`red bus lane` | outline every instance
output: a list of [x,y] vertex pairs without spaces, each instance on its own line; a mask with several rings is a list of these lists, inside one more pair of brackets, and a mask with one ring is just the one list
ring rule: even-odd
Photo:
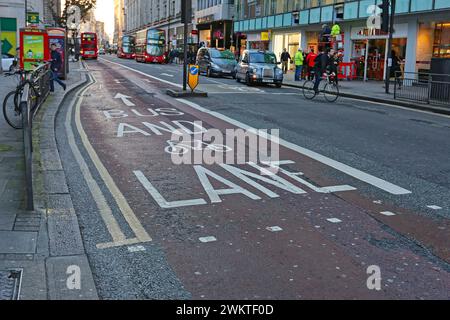
[[[97,82],[87,91],[80,107],[82,127],[93,149],[153,241],[164,249],[169,263],[193,298],[218,299],[230,298],[241,299],[354,298],[406,298],[449,297],[450,276],[438,263],[419,253],[402,236],[393,232],[397,227],[405,231],[414,230],[414,223],[422,223],[430,233],[438,230],[432,222],[422,221],[413,213],[376,203],[362,195],[352,184],[352,176],[343,184],[325,173],[334,170],[324,163],[281,145],[271,146],[279,149],[280,161],[272,166],[279,171],[274,175],[267,175],[260,168],[261,164],[174,164],[171,153],[174,147],[171,143],[174,131],[189,134],[198,129],[217,129],[225,133],[225,129],[239,129],[230,123],[165,96],[161,91],[165,85],[153,80],[147,81],[139,74],[125,77],[119,69],[106,69],[102,63],[99,70],[91,72]],[[372,266],[379,267],[383,281],[381,290],[370,290],[368,286]],[[424,235],[423,239],[436,246],[436,253],[445,259],[447,253],[442,243],[433,243],[432,237]],[[387,187],[400,194],[403,189],[386,183]],[[223,151],[236,154],[239,144],[232,149]],[[243,150],[250,152],[254,147],[248,143]]]

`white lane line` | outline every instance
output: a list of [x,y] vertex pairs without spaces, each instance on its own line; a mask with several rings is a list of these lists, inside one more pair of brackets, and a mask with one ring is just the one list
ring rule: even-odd
[[160,78],[153,76],[143,72],[127,66],[118,63],[103,59],[104,58],[98,58],[101,60],[124,68],[129,70],[140,74],[146,77],[157,80],[164,83],[180,88],[184,87],[183,86]]
[[379,212],[383,215],[388,216],[395,216],[396,214],[392,212],[388,211]]
[[208,236],[206,237],[200,237],[199,240],[200,242],[205,243],[214,242],[218,240],[213,236]]
[[174,75],[165,73],[161,73],[161,75],[169,77],[174,77]]
[[442,208],[442,207],[434,205],[428,205],[427,207],[434,210],[441,210]]
[[267,227],[266,230],[273,232],[279,232],[283,230],[281,227],[277,226],[273,226],[271,227]]
[[213,116],[236,126],[254,133],[265,139],[272,141],[315,160],[362,181],[372,185],[391,194],[397,195],[410,194],[412,192],[389,182],[376,177],[332,159],[313,151],[289,142],[278,137],[274,137],[266,132],[263,132],[236,120],[217,112],[206,109],[193,102],[183,99],[176,99],[179,101],[197,110]]
[[[136,236],[137,239],[141,242],[153,241],[145,230],[129,205],[127,201],[117,186],[90,143],[81,123],[80,109],[83,98],[82,94],[75,107],[75,123],[84,147],[89,155],[96,168],[111,194],[115,200],[123,216]],[[91,75],[95,83],[95,78]]]
[[[399,195],[409,194],[413,192],[364,172],[327,157],[308,149],[299,146],[282,139],[259,131],[245,124],[217,112],[211,111],[185,99],[176,99],[179,101],[195,109],[216,117],[229,123],[247,130],[252,130],[262,137],[284,146],[285,147],[331,167],[362,181],[372,185],[391,194]],[[117,63],[113,63],[115,64],[148,77],[174,86],[181,87],[181,86],[170,82],[147,74],[132,68],[126,67]],[[99,58],[102,60],[110,62],[101,58]]]
[[332,223],[340,223],[343,221],[337,218],[331,218],[326,220]]

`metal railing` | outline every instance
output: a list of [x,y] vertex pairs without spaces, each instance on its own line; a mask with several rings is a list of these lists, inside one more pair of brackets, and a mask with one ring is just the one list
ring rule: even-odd
[[423,73],[401,72],[400,71],[395,73],[394,98],[397,99],[415,101],[428,104],[439,105],[450,107],[450,75],[444,74]]
[[50,66],[47,62],[34,70],[29,79],[24,85],[20,102],[20,108],[22,116],[23,128],[24,153],[25,159],[26,193],[26,208],[31,211],[34,210],[33,185],[33,172],[32,168],[33,156],[33,139],[32,134],[33,120],[38,111],[48,96],[50,91],[50,80],[52,75],[51,73]]

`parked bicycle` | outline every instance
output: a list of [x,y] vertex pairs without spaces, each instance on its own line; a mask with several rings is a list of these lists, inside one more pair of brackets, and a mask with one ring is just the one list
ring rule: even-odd
[[337,74],[333,73],[326,73],[323,78],[323,79],[320,83],[318,92],[314,91],[315,80],[308,80],[304,83],[303,88],[303,94],[306,99],[311,100],[315,98],[318,94],[323,93],[325,98],[328,102],[334,102],[338,99],[339,95],[339,87],[335,78]]
[[37,69],[32,71],[20,70],[20,69],[13,72],[9,72],[5,73],[5,77],[16,76],[18,84],[15,89],[6,95],[3,102],[3,114],[6,121],[9,125],[15,129],[23,129],[22,118],[22,111],[20,107],[20,103],[25,85],[29,83],[29,99],[31,112],[35,111],[39,104],[40,100],[43,96],[42,82],[38,80],[48,71],[49,64],[39,65],[36,64]]

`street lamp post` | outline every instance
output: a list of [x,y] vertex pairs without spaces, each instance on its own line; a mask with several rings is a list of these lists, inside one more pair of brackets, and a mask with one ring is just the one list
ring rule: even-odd
[[24,26],[27,27],[27,15],[28,1],[26,0],[25,1],[24,7],[25,11],[25,15]]

